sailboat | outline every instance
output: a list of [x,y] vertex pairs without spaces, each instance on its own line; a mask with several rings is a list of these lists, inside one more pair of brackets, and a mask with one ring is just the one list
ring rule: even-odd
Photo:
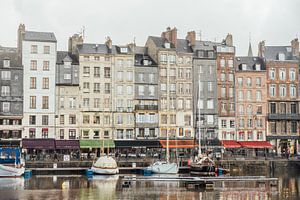
[[[24,175],[25,169],[22,163],[23,163],[21,159],[20,158],[20,149],[14,148],[1,148],[0,151],[0,153],[5,153],[6,155],[10,155],[9,158],[3,160],[4,164],[0,164],[0,177],[16,177]],[[14,163],[8,162],[11,161],[14,160]],[[10,156],[14,154],[14,156]]]
[[[119,171],[116,160],[113,157],[109,156],[109,145],[108,147],[108,151],[107,155],[101,156],[100,154],[100,158],[98,158],[96,162],[92,165],[91,169],[95,174],[108,175],[114,175],[119,173]],[[102,151],[104,154],[104,141],[103,139],[103,144]]]
[[[173,162],[170,162],[169,143],[169,126],[167,126],[167,138],[166,157],[166,161],[157,161],[145,169],[151,171],[152,173],[161,174],[177,174],[179,170],[178,164]],[[169,85],[170,77],[168,72],[167,81],[167,86],[168,90],[167,95],[167,99],[169,99]],[[168,110],[169,108],[169,103],[167,106]],[[167,125],[169,125],[169,121],[168,119]],[[168,67],[167,69],[169,72],[169,67]],[[169,63],[168,61],[168,66],[169,66]]]
[[198,110],[198,117],[199,121],[198,130],[198,154],[197,158],[195,158],[193,163],[191,164],[190,169],[190,174],[195,175],[210,176],[214,176],[215,174],[216,169],[216,165],[214,161],[210,158],[205,155],[202,154],[201,147],[201,122],[200,103],[201,85],[200,76],[200,72],[199,70],[198,91],[198,105],[197,103]]

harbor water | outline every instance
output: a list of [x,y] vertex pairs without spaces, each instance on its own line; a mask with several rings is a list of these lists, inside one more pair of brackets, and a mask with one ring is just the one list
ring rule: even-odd
[[[284,170],[280,172],[276,172],[270,176],[279,178],[277,186],[272,188],[266,187],[255,181],[249,182],[224,182],[216,183],[213,190],[192,190],[187,188],[180,181],[140,181],[132,182],[129,187],[124,187],[122,179],[123,175],[105,176],[94,176],[89,178],[85,176],[64,176],[66,175],[55,176],[51,175],[47,176],[33,176],[29,178],[0,178],[0,199],[51,199],[55,200],[60,199],[81,199],[85,200],[90,199],[101,199],[105,200],[116,199],[169,199],[167,200],[176,199],[185,200],[189,199],[198,200],[208,200],[217,199],[221,200],[268,199],[280,200],[285,199],[300,199],[300,172],[296,168],[292,170]],[[256,171],[253,175],[257,175],[266,176]],[[235,174],[238,175],[245,175],[250,176],[249,172],[248,174]],[[188,176],[188,174],[182,174],[178,176]],[[140,175],[127,175],[130,176],[142,176]]]

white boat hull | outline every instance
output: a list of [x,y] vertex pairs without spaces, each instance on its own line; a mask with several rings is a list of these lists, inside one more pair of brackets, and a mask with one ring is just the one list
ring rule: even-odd
[[8,166],[0,164],[0,177],[18,177],[23,175],[25,171],[25,168],[24,167],[18,168],[10,166]]
[[158,163],[160,164],[155,163],[154,164],[148,167],[148,169],[152,171],[152,173],[161,174],[177,174],[179,169],[177,164],[175,163]]
[[95,167],[94,166],[90,169],[94,172],[92,173],[103,175],[114,175],[119,173],[119,169],[117,168],[109,169],[105,168],[101,168]]

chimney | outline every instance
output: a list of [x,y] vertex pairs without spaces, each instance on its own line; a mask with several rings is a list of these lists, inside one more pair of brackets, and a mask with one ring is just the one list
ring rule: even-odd
[[165,32],[162,32],[161,37],[166,39],[167,41],[168,39],[168,42],[172,43],[176,48],[177,44],[177,30],[175,26],[172,30],[170,27],[168,27]]
[[186,40],[188,40],[190,46],[195,46],[196,42],[196,35],[195,31],[189,31],[191,32],[187,32]]
[[24,38],[25,32],[25,24],[20,24],[18,29],[17,38],[18,36],[17,41],[18,41],[17,46],[17,50],[20,55],[22,52],[22,42]]
[[84,40],[83,41],[83,37],[82,36],[78,34],[74,34],[73,36],[69,38],[68,47],[68,49],[69,53],[76,54],[77,54],[77,45],[82,45]]
[[112,41],[110,37],[108,36],[107,35],[106,42],[105,43],[107,47],[109,52],[111,52],[112,48]]
[[298,57],[299,57],[299,42],[298,38],[295,38],[295,39],[291,41],[292,53],[293,56]]
[[225,45],[229,46],[233,46],[233,39],[232,35],[228,33],[225,39]]
[[258,56],[261,57],[265,57],[265,41],[261,41],[260,43],[259,41],[258,50]]

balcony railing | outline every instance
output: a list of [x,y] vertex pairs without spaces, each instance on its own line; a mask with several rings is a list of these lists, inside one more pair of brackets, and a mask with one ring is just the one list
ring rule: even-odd
[[288,113],[284,114],[278,113],[274,114],[268,114],[268,119],[271,120],[300,120],[300,114],[293,113],[295,114]]
[[158,105],[135,105],[135,110],[158,110]]

